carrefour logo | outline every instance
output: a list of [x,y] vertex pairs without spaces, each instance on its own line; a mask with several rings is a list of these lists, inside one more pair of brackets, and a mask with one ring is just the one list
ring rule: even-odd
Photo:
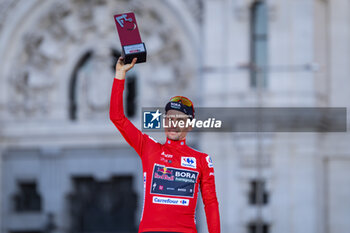
[[196,168],[196,158],[192,157],[181,157],[181,166],[186,167],[192,168]]
[[174,205],[188,206],[189,204],[189,200],[185,199],[175,198],[169,198],[154,196],[153,199],[153,203],[161,204]]

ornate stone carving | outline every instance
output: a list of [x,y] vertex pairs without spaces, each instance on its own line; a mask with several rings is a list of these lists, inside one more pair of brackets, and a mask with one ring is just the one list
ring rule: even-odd
[[2,0],[2,2],[0,4],[0,33],[6,21],[8,14],[11,10],[12,9],[16,6],[19,1],[20,0]]
[[68,5],[63,3],[64,2],[55,2],[50,8],[49,12],[45,15],[44,15],[40,21],[41,25],[41,29],[42,28],[54,38],[57,40],[60,40],[68,37],[72,35],[72,33],[68,32],[69,29],[66,24],[64,20],[64,18],[70,14],[71,12]]
[[202,23],[203,15],[203,3],[204,5],[203,0],[191,0],[189,1],[187,0],[182,1],[187,5],[192,16],[194,16],[195,20],[199,23]]
[[11,92],[11,96],[9,106],[11,112],[19,116],[23,115],[27,117],[43,117],[49,112],[51,104],[52,96],[51,92],[56,82],[53,72],[58,64],[64,57],[63,51],[64,43],[70,40],[72,34],[69,31],[64,19],[69,13],[68,6],[57,2],[51,6],[48,12],[41,16],[36,30],[24,34],[23,39],[23,48],[17,59],[13,65],[13,71],[10,75],[10,82],[13,88]]
[[[121,12],[132,11],[136,12],[142,37],[146,44],[148,52],[147,66],[149,67],[148,80],[142,88],[151,90],[162,89],[165,93],[169,88],[177,90],[186,91],[187,83],[193,80],[194,68],[184,50],[183,43],[180,36],[182,32],[177,25],[179,21],[171,21],[154,8],[154,1],[146,2],[138,0],[127,1],[123,0],[115,1],[93,0],[73,0],[71,1],[55,1],[42,16],[38,18],[37,27],[30,27],[23,38],[23,47],[13,62],[13,72],[8,76],[11,84],[9,109],[16,116],[24,115],[28,117],[45,117],[50,111],[53,101],[59,101],[53,99],[57,84],[61,77],[57,77],[59,67],[74,67],[69,64],[65,64],[69,59],[71,51],[78,51],[81,46],[90,47],[93,54],[87,63],[78,70],[77,75],[76,95],[78,107],[78,119],[97,119],[106,118],[108,112],[109,96],[113,73],[111,68],[112,60],[110,52],[112,46],[117,46],[118,38],[113,20],[110,16],[114,14],[116,9]],[[147,97],[154,100],[159,99],[157,90]],[[111,38],[115,38],[115,45],[111,43]],[[81,50],[82,54],[87,51]],[[143,72],[140,76],[145,76]]]
[[[184,87],[183,82],[187,82],[190,67],[185,64],[185,60],[186,54],[184,53],[178,37],[176,36],[179,32],[171,25],[162,23],[162,19],[156,11],[151,9],[143,14],[142,20],[149,22],[142,27],[141,30],[142,35],[146,35],[148,48],[149,62],[153,69],[154,74],[151,79],[153,86],[162,85],[174,86],[181,90]],[[159,25],[156,27],[153,25]]]
[[54,86],[54,81],[51,77],[50,71],[53,66],[53,61],[45,52],[41,50],[41,45],[43,41],[43,36],[37,33],[25,34],[23,41],[24,46],[23,51],[24,52],[17,64],[17,69],[13,69],[10,80],[10,82],[14,88],[12,94],[9,105],[10,109],[13,113],[25,114],[26,115],[31,115],[37,112],[41,114],[48,112],[49,104],[49,90]]
[[111,55],[111,51],[107,47],[99,46],[94,52],[90,59],[86,63],[78,72],[77,76],[78,87],[77,85],[78,91],[77,95],[78,99],[78,119],[95,118],[100,118],[98,117],[106,118],[106,114],[108,110],[110,97],[109,93],[112,85],[114,75],[110,65],[112,64],[113,58]]

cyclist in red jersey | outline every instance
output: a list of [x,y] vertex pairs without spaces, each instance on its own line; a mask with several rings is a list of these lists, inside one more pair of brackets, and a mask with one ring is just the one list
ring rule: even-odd
[[[165,144],[161,144],[139,130],[125,117],[123,107],[123,94],[126,72],[132,68],[136,62],[136,58],[134,58],[131,64],[124,64],[123,58],[119,58],[116,67],[116,72],[112,90],[110,106],[110,119],[118,129],[129,144],[133,147],[140,157],[142,162],[144,183],[144,198],[143,209],[138,233],[164,232],[179,233],[197,233],[196,227],[195,212],[197,202],[199,187],[203,200],[209,233],[220,233],[220,223],[219,210],[215,187],[214,171],[212,161],[209,155],[193,149],[186,145],[186,136],[190,128],[174,126],[174,125],[165,129],[167,139]],[[172,98],[166,106],[166,117],[167,121],[179,122],[194,117],[194,110],[192,102],[184,96],[178,96]]]

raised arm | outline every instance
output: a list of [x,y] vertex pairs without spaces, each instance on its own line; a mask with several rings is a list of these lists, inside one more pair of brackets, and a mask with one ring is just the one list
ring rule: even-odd
[[206,214],[208,229],[209,233],[220,233],[220,221],[219,208],[217,199],[215,186],[214,171],[212,162],[210,157],[206,154],[206,158],[202,160],[202,175],[200,183],[201,192]]
[[126,72],[132,68],[136,62],[136,58],[134,58],[131,64],[124,64],[123,58],[120,57],[116,65],[116,71],[112,89],[110,104],[110,119],[121,133],[125,139],[135,150],[141,157],[142,155],[142,148],[145,138],[144,140],[145,135],[132,124],[126,117],[124,113],[123,104],[123,93],[125,81]]

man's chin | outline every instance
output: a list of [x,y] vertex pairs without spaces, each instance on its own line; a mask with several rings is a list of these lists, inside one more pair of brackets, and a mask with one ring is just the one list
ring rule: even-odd
[[174,140],[179,140],[180,134],[176,132],[167,132],[166,135],[169,139]]

